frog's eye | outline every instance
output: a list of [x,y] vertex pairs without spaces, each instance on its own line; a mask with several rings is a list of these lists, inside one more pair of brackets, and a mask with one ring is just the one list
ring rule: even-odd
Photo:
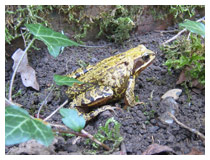
[[149,54],[145,53],[142,57],[142,58],[144,61],[148,61],[150,57]]

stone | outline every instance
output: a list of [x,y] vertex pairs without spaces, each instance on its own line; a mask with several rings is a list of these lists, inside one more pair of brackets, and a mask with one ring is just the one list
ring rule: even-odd
[[175,101],[176,100],[177,100],[181,94],[182,92],[182,90],[180,89],[172,89],[168,91],[160,98],[164,99],[168,97],[173,97]]

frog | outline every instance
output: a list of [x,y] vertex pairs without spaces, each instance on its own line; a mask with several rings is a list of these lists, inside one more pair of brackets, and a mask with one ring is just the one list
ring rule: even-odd
[[135,102],[135,96],[134,91],[136,78],[140,75],[140,73],[150,65],[154,60],[156,56],[155,52],[152,51],[146,48],[144,45],[141,44],[136,47],[130,49],[126,51],[107,58],[99,62],[94,65],[90,65],[85,68],[79,68],[73,72],[65,76],[72,77],[84,83],[82,84],[74,83],[74,85],[68,88],[66,92],[67,96],[73,99],[69,107],[75,109],[84,117],[87,122],[97,116],[98,114],[107,110],[113,110],[113,106],[109,105],[109,103],[124,98],[125,108],[128,106],[135,106],[143,102]]

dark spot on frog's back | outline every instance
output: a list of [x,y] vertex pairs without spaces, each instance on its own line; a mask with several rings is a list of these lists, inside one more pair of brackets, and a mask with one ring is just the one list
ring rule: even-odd
[[96,100],[89,94],[92,92],[87,91],[85,94],[85,98],[89,100],[90,102],[94,102]]
[[83,71],[84,74],[88,72],[87,68],[86,70],[85,68]]
[[125,65],[128,66],[129,62],[124,62]]
[[81,74],[77,73],[75,75],[77,78],[81,76],[79,75]]

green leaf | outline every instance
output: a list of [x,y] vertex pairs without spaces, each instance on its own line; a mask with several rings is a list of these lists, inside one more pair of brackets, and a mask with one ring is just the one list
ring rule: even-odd
[[54,78],[54,82],[55,81],[57,85],[63,85],[72,86],[74,83],[83,84],[83,82],[81,82],[76,79],[70,77],[58,75],[55,74],[53,78]]
[[44,25],[38,24],[25,24],[25,25],[29,31],[29,32],[35,36],[35,38],[42,41],[46,44],[51,55],[55,57],[59,54],[61,47],[72,46],[79,46],[79,44],[73,41],[68,39],[69,38],[61,33],[57,32],[56,32],[49,28],[42,26]]
[[79,116],[77,110],[73,109],[69,109],[63,108],[61,109],[60,110],[60,114],[65,118],[62,118],[63,123],[67,126],[73,130],[77,132],[81,131],[81,129],[83,129],[85,125],[86,122],[83,116]]
[[52,142],[54,137],[53,136],[51,128],[42,123],[41,121],[34,119],[31,118],[27,111],[19,107],[15,106],[7,106],[5,110],[5,140],[6,145],[12,145],[20,143],[33,139],[37,140],[40,143],[46,146],[50,145]]
[[195,33],[204,37],[205,37],[205,25],[202,23],[194,21],[188,20],[187,20],[183,23],[179,24],[180,27],[184,27],[185,28],[191,32]]
[[35,120],[32,120],[32,123],[34,127],[34,130],[32,132],[32,138],[36,140],[40,143],[46,146],[48,146],[52,143],[54,136],[53,138],[53,134],[50,126],[48,125],[46,125],[41,121],[37,119],[33,119]]
[[49,46],[47,45],[49,53],[54,57],[56,57],[60,54],[62,46],[58,46],[50,45]]

